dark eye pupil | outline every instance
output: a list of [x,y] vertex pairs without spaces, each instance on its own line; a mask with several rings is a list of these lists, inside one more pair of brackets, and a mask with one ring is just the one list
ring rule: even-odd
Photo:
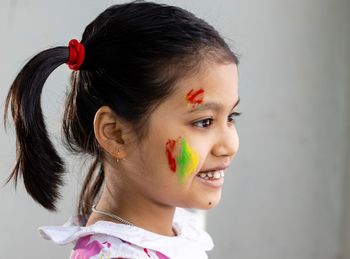
[[210,120],[204,120],[203,122],[203,126],[206,127],[210,125]]

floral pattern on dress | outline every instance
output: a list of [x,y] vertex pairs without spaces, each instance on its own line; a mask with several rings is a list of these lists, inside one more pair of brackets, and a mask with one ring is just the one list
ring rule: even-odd
[[156,250],[156,254],[158,258],[159,259],[170,259],[170,258],[161,253],[157,251]]
[[111,245],[110,243],[106,241],[102,243],[96,240],[94,240],[90,242],[91,236],[92,235],[88,235],[88,236],[81,237],[77,243],[72,253],[71,258],[72,259],[89,259],[92,257],[97,255],[99,259],[110,259],[110,250]]

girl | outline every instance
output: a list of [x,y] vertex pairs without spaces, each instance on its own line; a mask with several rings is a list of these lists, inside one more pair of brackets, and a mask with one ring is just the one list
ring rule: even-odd
[[75,243],[70,258],[208,258],[205,251],[212,250],[213,244],[210,235],[197,227],[192,214],[181,208],[210,209],[217,205],[220,199],[224,174],[230,162],[237,152],[239,144],[233,118],[238,115],[238,59],[215,29],[206,22],[181,8],[149,2],[136,1],[109,7],[87,26],[80,41],[72,40],[65,46],[48,49],[36,55],[23,68],[13,82],[7,97],[5,117],[10,107],[16,128],[17,144],[17,157],[15,166],[9,178],[17,182],[18,177],[23,177],[26,189],[33,199],[47,209],[55,211],[65,166],[48,136],[40,104],[40,96],[44,83],[53,70],[65,63],[72,69],[71,86],[66,100],[62,126],[66,145],[72,152],[90,155],[93,160],[82,187],[76,216],[66,225],[58,227],[40,227],[41,235],[59,244]]

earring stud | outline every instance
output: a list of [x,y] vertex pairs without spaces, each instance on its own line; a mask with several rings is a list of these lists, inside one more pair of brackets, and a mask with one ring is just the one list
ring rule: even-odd
[[119,148],[116,154],[115,155],[117,164],[118,162],[119,164],[120,158],[119,159],[120,152]]

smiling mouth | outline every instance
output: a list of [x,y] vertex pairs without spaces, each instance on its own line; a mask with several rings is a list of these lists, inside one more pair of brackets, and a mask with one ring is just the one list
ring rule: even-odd
[[223,169],[219,170],[217,170],[203,171],[199,172],[196,176],[203,179],[208,180],[216,180],[222,178],[224,178],[225,174]]

